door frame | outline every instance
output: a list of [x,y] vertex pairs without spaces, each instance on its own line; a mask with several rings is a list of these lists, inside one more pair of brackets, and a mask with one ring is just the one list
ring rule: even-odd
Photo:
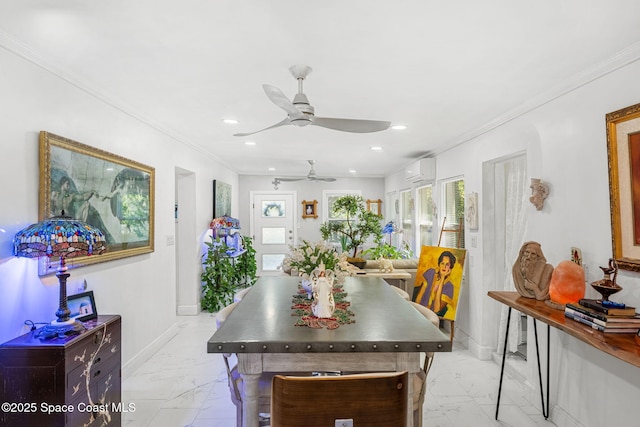
[[[255,211],[254,200],[257,195],[269,195],[267,196],[287,195],[292,197],[292,201],[293,239],[294,245],[297,244],[297,237],[299,225],[298,216],[299,212],[297,198],[297,191],[265,190],[254,190],[249,192],[249,204],[250,208],[249,229],[250,234],[254,242],[256,237],[254,215]],[[260,256],[260,254],[256,252],[256,257]]]

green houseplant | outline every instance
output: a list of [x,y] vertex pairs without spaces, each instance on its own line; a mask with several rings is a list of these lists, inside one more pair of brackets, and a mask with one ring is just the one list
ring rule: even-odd
[[217,239],[213,242],[206,242],[209,251],[204,255],[203,268],[201,278],[203,287],[201,301],[202,309],[211,312],[218,311],[232,302],[234,295],[241,286],[250,286],[255,283],[257,270],[255,256],[256,252],[252,245],[252,240],[244,235],[243,242],[244,252],[237,257],[229,257],[228,251],[234,249],[227,246],[223,239]]
[[382,239],[381,221],[383,217],[366,209],[364,200],[361,196],[351,195],[345,195],[336,199],[332,207],[332,212],[338,216],[344,218],[344,220],[328,220],[321,225],[320,230],[323,239],[328,240],[332,238],[340,240],[344,250],[350,252],[351,256],[350,262],[365,261],[361,259],[356,260],[359,248],[372,236],[377,243]]

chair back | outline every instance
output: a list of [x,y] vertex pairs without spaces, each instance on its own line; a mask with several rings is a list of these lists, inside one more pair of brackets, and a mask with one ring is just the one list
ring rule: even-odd
[[271,401],[271,422],[273,426],[284,427],[322,427],[338,425],[335,420],[353,420],[353,426],[382,427],[405,427],[407,422],[408,372],[398,372],[361,374],[338,376],[324,376],[304,377],[276,375],[273,379]]
[[234,310],[238,303],[234,302],[223,308],[217,313],[215,317],[217,330],[218,329],[219,329],[226,320],[230,313]]
[[411,301],[411,305],[419,312],[428,320],[435,325],[437,329],[439,326],[440,319],[438,315],[430,309],[418,303]]

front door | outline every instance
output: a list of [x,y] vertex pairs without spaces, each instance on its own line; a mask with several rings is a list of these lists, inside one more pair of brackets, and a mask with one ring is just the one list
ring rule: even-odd
[[252,192],[252,216],[251,227],[256,255],[258,276],[283,274],[278,268],[289,251],[289,245],[293,245],[296,240],[295,231],[295,220],[297,213],[296,196],[294,192]]

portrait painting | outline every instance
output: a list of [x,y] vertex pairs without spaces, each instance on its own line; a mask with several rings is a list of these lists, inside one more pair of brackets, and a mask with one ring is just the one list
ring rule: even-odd
[[317,200],[310,201],[304,200],[302,202],[302,218],[316,218],[318,217],[317,212]]
[[462,249],[430,246],[422,246],[415,280],[412,300],[432,310],[441,318],[453,321],[455,320],[463,275],[466,250]]
[[47,132],[40,132],[40,193],[39,214],[40,220],[54,216],[64,215],[80,220],[100,229],[105,235],[107,246],[107,252],[98,257],[80,257],[73,261],[75,265],[80,265],[106,261],[153,251],[154,193],[154,168],[142,164]]

